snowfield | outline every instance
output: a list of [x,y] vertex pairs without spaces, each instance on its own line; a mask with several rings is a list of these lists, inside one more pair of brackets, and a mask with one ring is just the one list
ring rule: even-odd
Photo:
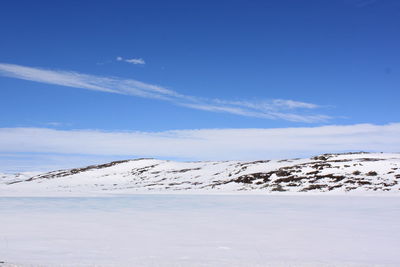
[[178,162],[149,159],[129,160],[45,173],[0,174],[0,267],[21,266],[72,266],[226,266],[400,266],[398,254],[400,250],[400,154],[374,153],[348,153],[344,154],[326,154],[310,158],[283,160],[204,162]]
[[345,196],[319,195],[309,196],[257,195],[147,195],[123,197],[35,197],[31,198],[13,197],[0,198],[0,261],[6,262],[5,266],[90,266],[400,266],[400,198],[393,196]]
[[360,193],[387,192],[398,194],[400,190],[400,154],[378,153],[348,153],[346,154],[325,154],[311,158],[278,160],[264,160],[247,162],[241,161],[201,162],[178,162],[149,159],[142,159],[119,161],[105,164],[39,174],[26,173],[14,175],[6,174],[0,175],[0,193],[4,196],[41,196],[64,195],[100,195],[109,194],[152,193],[175,193],[179,192],[200,193],[229,193],[246,192],[269,193],[275,192],[302,193]]

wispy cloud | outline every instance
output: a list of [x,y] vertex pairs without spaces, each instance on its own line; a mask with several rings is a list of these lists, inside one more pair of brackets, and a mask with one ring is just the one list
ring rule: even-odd
[[258,110],[267,111],[273,111],[279,109],[284,109],[286,110],[302,108],[307,109],[314,109],[319,108],[321,107],[315,104],[296,101],[290,100],[279,99],[275,99],[268,101],[229,101],[217,99],[216,98],[215,102],[221,104],[226,104],[243,107],[250,108]]
[[126,59],[122,57],[119,56],[115,59],[118,61],[123,61],[129,63],[137,65],[136,64],[144,65],[145,63],[145,62],[142,58],[138,58]]
[[296,122],[314,123],[330,120],[329,116],[321,114],[313,114],[305,113],[304,111],[314,110],[322,107],[315,104],[291,100],[277,99],[266,101],[253,101],[243,100],[237,101],[218,99],[203,98],[181,94],[175,91],[156,85],[145,83],[131,79],[126,79],[115,77],[107,77],[84,74],[72,71],[54,70],[50,70],[39,68],[28,67],[19,65],[0,63],[0,75],[20,79],[44,83],[111,93],[157,99],[170,102],[177,105],[199,110],[214,112],[226,113],[243,116],[270,119],[278,119]]
[[362,151],[400,152],[400,122],[384,125],[361,124],[344,126],[334,126],[264,129],[216,129],[182,130],[155,132],[131,132],[127,131],[111,132],[92,130],[57,130],[45,128],[0,128],[0,153],[47,153],[100,155],[104,156],[121,155],[128,157],[154,157],[205,160],[216,160],[235,159],[242,160],[280,158],[297,157],[329,152]]

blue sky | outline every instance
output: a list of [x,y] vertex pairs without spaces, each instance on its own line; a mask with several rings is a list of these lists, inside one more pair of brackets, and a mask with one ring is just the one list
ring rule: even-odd
[[[72,134],[76,131],[131,132],[170,134],[170,130],[238,129],[272,129],[311,128],[337,125],[350,127],[362,124],[382,127],[399,122],[400,76],[400,2],[393,0],[379,0],[291,1],[287,0],[259,1],[19,1],[2,1],[0,11],[0,115],[0,131],[30,128],[42,130],[52,129],[59,134]],[[47,145],[24,149],[19,146],[25,139],[11,141],[3,134],[3,143],[16,145],[0,148],[0,161],[6,158],[9,165],[11,155],[31,153],[54,153],[59,146],[49,150]],[[107,154],[110,158],[125,157],[128,152],[77,150],[58,152],[67,155],[93,155],[102,159]],[[132,147],[132,156],[150,156],[182,159],[193,158],[193,154],[148,152]],[[305,155],[327,149],[322,147],[311,151],[304,149],[295,153],[277,154],[272,151],[256,153],[254,157]],[[367,141],[358,147],[339,146],[337,150],[367,149],[388,150],[389,146],[370,148]],[[199,153],[199,159],[217,158],[226,159],[227,155],[212,156]],[[234,157],[240,159],[242,151],[237,151]],[[394,140],[393,152],[400,149]]]

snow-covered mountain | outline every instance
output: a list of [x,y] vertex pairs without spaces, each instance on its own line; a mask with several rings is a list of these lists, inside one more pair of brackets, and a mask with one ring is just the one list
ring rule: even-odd
[[66,193],[85,194],[120,193],[168,192],[172,193],[183,192],[237,192],[242,191],[263,192],[267,193],[274,192],[375,192],[389,191],[400,193],[400,154],[378,153],[346,153],[344,154],[325,154],[311,158],[278,160],[242,161],[219,161],[179,162],[151,159],[140,159],[117,161],[105,164],[38,174],[26,173],[14,175],[0,174],[0,195],[54,195]]

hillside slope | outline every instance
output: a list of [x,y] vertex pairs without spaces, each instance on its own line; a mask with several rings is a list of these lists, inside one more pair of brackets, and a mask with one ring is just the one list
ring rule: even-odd
[[278,160],[241,161],[191,162],[179,162],[150,159],[141,159],[118,161],[100,165],[93,165],[88,167],[50,172],[36,175],[21,174],[17,175],[0,175],[0,195],[49,195],[63,193],[90,194],[111,193],[177,192],[237,192],[241,191],[262,192],[334,192],[338,193],[355,192],[379,192],[388,191],[400,193],[400,154],[378,153],[347,153],[345,154],[325,154],[311,158]]

